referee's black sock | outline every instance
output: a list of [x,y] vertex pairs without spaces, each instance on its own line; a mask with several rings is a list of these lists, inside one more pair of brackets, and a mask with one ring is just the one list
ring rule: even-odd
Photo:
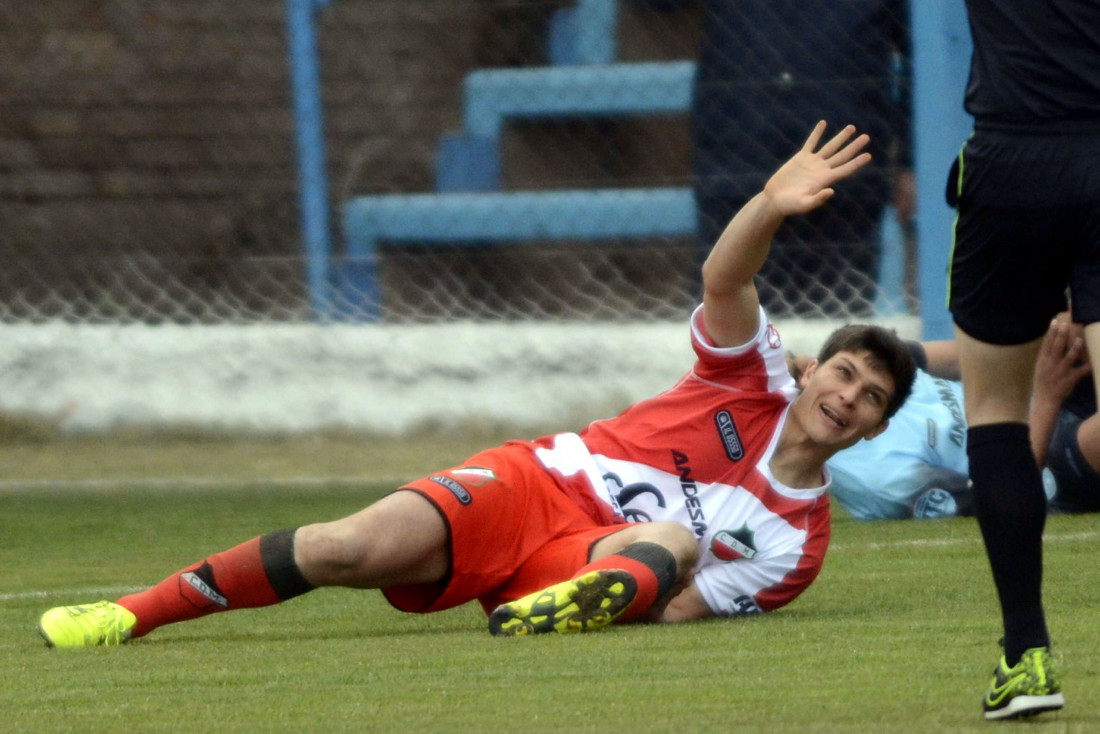
[[968,451],[970,475],[973,483],[976,514],[980,526],[1002,610],[1005,634],[1005,658],[1009,666],[1014,665],[1026,649],[1050,645],[1041,601],[1042,561],[1042,534],[1046,516],[1046,502],[1039,470],[1031,451],[1027,425],[1023,423],[998,423],[973,427],[968,430]]

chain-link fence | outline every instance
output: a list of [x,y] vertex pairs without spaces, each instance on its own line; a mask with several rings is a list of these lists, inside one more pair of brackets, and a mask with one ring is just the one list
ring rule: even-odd
[[[0,113],[0,320],[24,321],[217,323],[351,318],[396,321],[527,319],[648,320],[682,318],[698,297],[698,267],[707,248],[733,212],[800,143],[818,117],[870,131],[875,164],[841,186],[827,209],[781,231],[760,286],[773,316],[846,316],[912,310],[909,151],[908,34],[905,2],[872,1],[706,0],[332,0],[316,16],[332,218],[332,252],[322,255],[323,284],[310,283],[299,228],[293,111],[284,3],[151,0],[44,0],[0,8],[0,91],[6,103]],[[332,310],[316,313],[318,286]]]

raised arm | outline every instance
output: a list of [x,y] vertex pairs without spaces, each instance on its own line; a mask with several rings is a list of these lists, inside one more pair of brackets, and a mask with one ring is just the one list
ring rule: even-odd
[[870,140],[866,134],[853,138],[856,129],[850,124],[817,150],[826,129],[826,123],[822,121],[816,125],[800,150],[773,174],[762,191],[743,206],[722,233],[703,266],[704,320],[708,333],[716,346],[737,346],[750,340],[757,331],[759,299],[753,280],[766,259],[773,235],[787,216],[807,213],[819,207],[833,195],[832,185],[867,164],[871,158],[870,153],[860,152]]

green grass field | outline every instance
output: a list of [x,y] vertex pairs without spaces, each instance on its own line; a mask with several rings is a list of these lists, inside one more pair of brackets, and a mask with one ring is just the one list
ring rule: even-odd
[[[0,446],[0,569],[0,730],[16,732],[193,731],[590,732],[978,732],[1018,728],[1031,732],[1100,732],[1100,562],[1100,516],[1051,516],[1046,529],[1046,601],[1064,676],[1067,709],[1024,722],[991,725],[981,720],[979,700],[996,656],[999,628],[991,581],[972,520],[860,523],[839,516],[827,564],[817,583],[795,603],[771,616],[673,626],[617,628],[589,635],[502,640],[488,636],[484,615],[473,606],[429,616],[404,615],[389,608],[378,593],[326,588],[273,608],[218,615],[165,628],[121,649],[47,650],[33,630],[39,613],[53,605],[117,597],[217,550],[275,528],[341,516],[375,499],[397,478],[414,476],[460,459],[485,441],[426,441],[420,448],[343,437],[294,441],[30,442]],[[211,485],[223,476],[229,491]]]

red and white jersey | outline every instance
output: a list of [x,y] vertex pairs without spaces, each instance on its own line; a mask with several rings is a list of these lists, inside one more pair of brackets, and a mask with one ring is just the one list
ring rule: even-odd
[[620,515],[630,522],[677,521],[694,531],[702,553],[693,579],[713,614],[725,616],[773,610],[791,601],[813,581],[822,565],[829,538],[828,472],[823,470],[823,486],[811,489],[792,489],[776,481],[768,467],[789,408],[799,390],[788,372],[779,335],[760,310],[760,328],[753,341],[735,348],[715,348],[706,335],[700,306],[691,317],[691,336],[697,359],[693,369],[668,391],[632,406],[615,418],[594,422],[579,434],[566,433],[541,439],[536,453],[546,468],[573,481],[585,478],[608,516]]

